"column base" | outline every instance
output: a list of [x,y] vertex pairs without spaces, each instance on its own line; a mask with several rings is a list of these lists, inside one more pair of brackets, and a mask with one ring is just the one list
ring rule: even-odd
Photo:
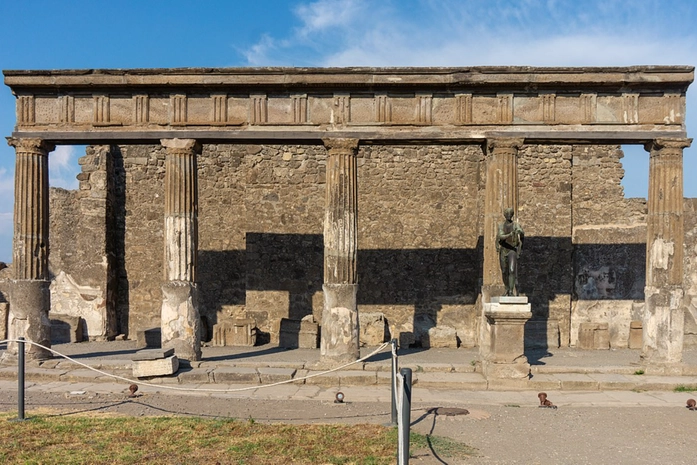
[[357,284],[323,284],[324,306],[322,317],[320,352],[323,363],[334,362],[338,363],[355,361],[360,358],[359,345],[359,321],[357,307]]
[[[10,284],[10,302],[8,316],[8,338],[13,340],[23,336],[27,342],[33,342],[49,348],[51,344],[51,325],[48,315],[50,308],[50,301],[49,282],[42,280],[12,280]],[[45,360],[53,357],[52,352],[32,344],[25,344],[26,360]],[[18,355],[18,342],[9,342],[7,351],[8,355]]]
[[178,358],[193,361],[201,360],[200,325],[200,319],[198,307],[198,294],[196,285],[190,282],[182,281],[171,281],[162,285],[163,296],[161,318],[161,336],[163,349],[173,348]]
[[668,286],[663,288],[647,287],[645,289],[645,305],[643,319],[642,361],[648,365],[669,367],[681,363],[682,358],[684,335],[684,321],[683,288],[675,286]]

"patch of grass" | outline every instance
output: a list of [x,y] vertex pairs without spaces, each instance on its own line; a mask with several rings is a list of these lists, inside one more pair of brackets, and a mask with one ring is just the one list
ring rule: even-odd
[[[397,429],[376,425],[300,425],[262,424],[252,421],[221,420],[181,417],[121,417],[35,416],[24,422],[9,422],[17,415],[1,414],[0,419],[0,457],[2,463],[24,463],[74,465],[131,465],[138,462],[159,465],[178,463],[197,465],[216,463],[252,463],[256,465],[273,465],[281,463],[305,463],[379,465],[394,464],[397,450]],[[437,447],[435,451],[446,453],[453,446],[431,439]]]
[[476,456],[477,452],[476,449],[449,438],[430,435],[422,435],[417,433],[411,432],[410,437],[410,451],[413,449],[430,449],[440,457],[453,457]]
[[503,406],[507,407],[516,408],[520,408],[520,405],[516,404],[506,404]]
[[672,390],[675,392],[692,392],[697,391],[697,387],[693,386],[689,386],[679,385]]
[[634,375],[641,375],[645,374],[645,371],[643,369],[639,369],[634,372]]

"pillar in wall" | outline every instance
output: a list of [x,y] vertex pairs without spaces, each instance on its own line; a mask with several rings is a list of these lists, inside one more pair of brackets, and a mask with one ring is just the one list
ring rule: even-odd
[[346,362],[357,360],[359,356],[359,325],[356,296],[357,292],[357,270],[356,266],[357,248],[357,157],[358,139],[327,139],[323,141],[327,150],[326,179],[326,205],[324,227],[324,304],[321,333],[321,356],[324,361]]
[[669,365],[681,362],[684,336],[683,279],[683,256],[684,236],[683,213],[683,149],[690,146],[691,139],[675,138],[677,139],[657,139],[646,145],[646,149],[650,152],[647,230],[645,306],[643,320],[643,334],[642,359],[650,365]]
[[501,275],[498,254],[496,248],[496,238],[498,224],[503,221],[503,213],[506,208],[513,208],[517,217],[518,211],[518,185],[517,164],[518,150],[523,144],[523,139],[509,138],[496,138],[487,140],[486,161],[486,174],[484,220],[484,235],[483,280],[482,297],[484,302],[489,302],[492,295],[503,295],[504,288]]
[[200,333],[200,318],[198,306],[198,291],[196,283],[198,194],[196,158],[202,147],[193,139],[167,139],[160,142],[166,150],[165,169],[164,282],[162,287],[163,297],[161,319],[162,348],[175,348],[175,354],[180,358],[190,360],[201,360]]
[[[26,340],[50,347],[51,330],[48,315],[50,307],[48,264],[49,244],[49,211],[48,154],[56,147],[40,139],[27,139],[9,138],[8,143],[16,150],[13,255],[13,278],[10,289],[10,309],[8,317],[8,337],[12,339],[24,336]],[[52,356],[51,352],[30,344],[26,348],[28,359],[46,359]],[[8,354],[17,354],[17,346],[13,343],[8,346]]]

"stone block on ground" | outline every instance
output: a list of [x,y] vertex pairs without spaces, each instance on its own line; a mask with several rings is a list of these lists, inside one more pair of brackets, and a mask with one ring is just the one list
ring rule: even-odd
[[526,349],[547,349],[560,347],[560,332],[558,320],[552,319],[544,319],[540,320],[530,320],[525,323],[525,335],[524,344]]
[[388,329],[386,320],[384,314],[381,312],[364,312],[359,313],[360,345],[363,346],[379,346],[387,340],[388,334]]
[[174,355],[174,348],[164,349],[146,349],[137,351],[135,355],[132,358],[133,361],[144,361],[161,359],[170,357],[170,356]]
[[161,328],[151,328],[144,330],[138,330],[136,333],[136,349],[153,348],[161,348]]
[[133,360],[133,375],[139,378],[143,377],[162,376],[171,375],[177,372],[179,365],[179,361],[176,355],[172,355],[168,357],[151,360]]
[[80,317],[68,315],[50,313],[49,318],[51,325],[51,344],[66,343],[71,343],[82,342],[84,339],[84,320]]
[[639,320],[635,320],[630,323],[629,341],[628,345],[630,349],[641,349],[643,342],[643,322]]
[[232,320],[222,321],[213,326],[213,346],[244,346],[251,347],[256,345],[257,335],[257,330],[255,320],[247,318],[237,318]]
[[457,332],[454,328],[446,327],[437,327],[428,328],[427,334],[421,338],[423,348],[458,348],[458,341]]
[[297,320],[282,318],[280,326],[279,343],[279,347],[290,348],[309,348],[314,349],[318,348],[319,334],[319,325],[313,321],[305,319],[301,320]]
[[609,327],[608,323],[595,323],[585,322],[587,323],[580,323],[578,340],[579,348],[584,349],[591,349],[606,350],[610,348],[610,339],[608,327]]

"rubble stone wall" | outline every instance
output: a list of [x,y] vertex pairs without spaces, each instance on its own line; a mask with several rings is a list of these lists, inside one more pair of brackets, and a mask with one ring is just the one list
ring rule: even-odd
[[[484,176],[483,146],[473,145],[360,145],[358,153],[358,311],[384,313],[391,335],[407,343],[428,345],[434,328],[455,329],[461,346],[475,345],[478,321],[477,300],[481,283]],[[204,340],[211,340],[213,324],[230,317],[253,317],[260,330],[260,341],[278,342],[281,318],[301,319],[310,315],[321,322],[323,270],[323,225],[325,202],[325,148],[320,145],[220,145],[205,145],[198,159],[199,207],[199,250],[197,273]],[[621,152],[618,146],[522,146],[519,156],[519,220],[527,235],[520,266],[520,290],[531,298],[534,317],[526,328],[526,341],[576,345],[580,322],[610,322],[611,344],[625,347],[630,323],[641,310],[645,267],[645,200],[623,198]],[[164,149],[154,146],[112,146],[109,150],[112,166],[103,165],[91,147],[82,162],[82,178],[100,171],[113,185],[106,184],[105,200],[89,204],[104,215],[86,216],[80,194],[54,191],[51,206],[51,273],[69,273],[77,286],[99,287],[104,304],[113,307],[119,332],[135,337],[135,331],[159,326],[162,294]],[[697,214],[694,202],[686,200],[686,280],[697,297],[697,265],[694,260]],[[697,309],[687,329],[697,335]],[[80,192],[92,192],[81,178]],[[77,217],[83,217],[76,228],[67,225]],[[82,263],[92,264],[80,274]]]

